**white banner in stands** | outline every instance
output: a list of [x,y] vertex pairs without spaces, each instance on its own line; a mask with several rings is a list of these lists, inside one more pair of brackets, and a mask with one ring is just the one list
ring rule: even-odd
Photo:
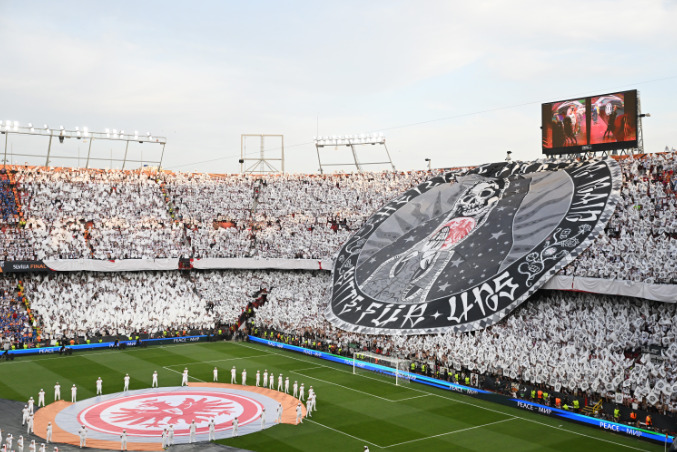
[[85,271],[108,272],[134,271],[153,270],[178,270],[179,258],[168,258],[166,259],[132,259],[110,260],[80,259],[52,260],[46,260],[42,262],[54,271]]
[[207,258],[203,259],[193,259],[192,264],[193,268],[200,269],[266,269],[289,270],[325,270],[330,271],[333,265],[332,261],[328,260],[294,259],[266,258],[259,259],[247,258]]
[[675,284],[652,284],[643,282],[639,282],[618,280],[607,280],[599,278],[581,277],[555,275],[542,287],[545,289],[575,291],[582,291],[600,294],[629,296],[658,301],[675,303],[677,300],[677,292]]

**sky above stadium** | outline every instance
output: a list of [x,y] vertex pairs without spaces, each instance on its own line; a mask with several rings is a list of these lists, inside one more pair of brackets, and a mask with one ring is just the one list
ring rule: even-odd
[[[313,136],[384,132],[396,168],[403,170],[426,168],[425,157],[436,167],[470,165],[503,160],[510,149],[516,159],[533,159],[541,156],[540,103],[628,89],[639,89],[643,111],[653,115],[644,121],[645,148],[652,153],[677,145],[677,57],[677,3],[670,1],[464,1],[212,1],[178,2],[170,0],[133,2],[49,1],[12,2],[0,0],[0,100],[0,119],[102,131],[107,127],[166,136],[168,141],[163,166],[176,171],[239,172],[241,134],[284,134],[287,172],[316,172],[319,166]],[[13,155],[28,150],[46,152],[45,138],[11,137],[7,148],[15,164],[31,159]],[[81,141],[69,140],[52,151],[57,155],[84,156],[88,146]],[[122,156],[124,145],[97,142],[93,154]],[[384,160],[383,151],[370,145],[358,154],[363,162]],[[350,161],[346,150],[323,149],[323,161]],[[158,147],[138,145],[129,152],[144,153],[146,159],[158,158]],[[246,152],[253,158],[258,152],[258,143],[248,140]],[[276,156],[277,142],[269,141],[268,156]]]

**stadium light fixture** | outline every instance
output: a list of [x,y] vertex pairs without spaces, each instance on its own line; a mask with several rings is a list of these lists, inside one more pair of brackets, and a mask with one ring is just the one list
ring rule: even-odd
[[[50,165],[52,161],[52,138],[57,137],[60,143],[64,143],[66,138],[89,139],[85,168],[89,168],[90,160],[109,160],[91,156],[92,143],[99,140],[116,140],[125,141],[127,146],[124,158],[115,160],[122,162],[122,169],[125,169],[125,164],[129,162],[139,162],[143,164],[148,162],[143,160],[127,160],[127,150],[130,141],[136,141],[140,143],[149,142],[162,145],[162,153],[160,158],[157,162],[158,171],[161,167],[166,144],[166,138],[161,136],[152,136],[149,131],[147,136],[139,136],[138,130],[133,137],[131,133],[126,135],[124,130],[106,128],[104,132],[91,132],[88,127],[77,126],[71,129],[66,129],[62,124],[57,128],[51,128],[45,123],[42,128],[30,122],[23,125],[17,120],[0,121],[0,133],[7,135],[11,134],[40,136],[49,138],[44,166]],[[38,157],[33,154],[14,154],[19,156]],[[4,162],[7,163],[7,145],[5,145]],[[70,159],[72,157],[64,156],[58,158]]]
[[385,144],[385,137],[382,132],[378,133],[375,132],[371,133],[366,133],[351,135],[343,135],[321,136],[313,137],[313,142],[317,147],[334,146],[336,147],[341,146],[349,147],[355,145],[368,145]]

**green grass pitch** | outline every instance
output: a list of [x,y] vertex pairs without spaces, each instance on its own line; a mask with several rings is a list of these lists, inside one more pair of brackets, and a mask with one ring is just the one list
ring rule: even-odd
[[58,380],[66,394],[74,382],[78,387],[78,401],[95,396],[95,380],[102,376],[104,393],[122,392],[125,372],[131,375],[130,389],[150,388],[152,372],[158,370],[160,386],[179,386],[183,367],[189,367],[191,381],[211,381],[213,366],[220,368],[220,381],[228,382],[233,364],[240,371],[246,367],[251,384],[257,369],[281,373],[316,389],[318,411],[299,426],[279,425],[254,434],[221,441],[226,444],[256,451],[362,451],[365,444],[373,451],[578,451],[663,450],[663,446],[571,423],[563,423],[554,419],[413,383],[396,386],[392,378],[366,372],[354,375],[350,367],[291,352],[249,343],[220,342],[154,346],[136,349],[77,352],[71,356],[45,355],[18,358],[12,362],[0,362],[0,397],[22,401],[32,396],[36,399],[40,388],[45,388],[47,404],[52,401],[54,384]]

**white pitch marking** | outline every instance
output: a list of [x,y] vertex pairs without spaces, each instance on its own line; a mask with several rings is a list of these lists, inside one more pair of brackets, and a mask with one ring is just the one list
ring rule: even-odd
[[328,426],[320,423],[316,421],[306,418],[305,421],[313,423],[321,426],[325,428],[344,435],[365,443],[369,444],[375,447],[382,448],[384,447],[378,445],[374,443],[363,439],[352,435],[337,429]]
[[[512,416],[525,421],[539,424],[548,427],[560,430],[577,435],[599,440],[605,442],[631,449],[643,451],[645,450],[613,441],[593,436],[567,429],[558,427],[541,422],[519,416],[515,416],[511,414],[479,405],[449,397],[443,394],[439,394],[427,391],[424,391],[412,388],[405,388],[418,392],[426,393],[436,397],[442,398],[454,402],[472,406],[488,411],[502,414],[508,416]],[[353,374],[351,372],[345,371],[334,367],[323,365],[319,365],[336,371]],[[292,356],[282,355],[295,360],[310,363],[307,359],[300,359]],[[236,345],[257,350],[257,348],[241,344]],[[384,380],[380,380],[362,375],[357,375],[359,376],[385,382]],[[271,354],[283,355],[280,352],[271,352]],[[390,384],[394,383],[386,382]]]
[[363,394],[374,397],[389,402],[397,402],[400,400],[393,400],[375,395],[368,392],[363,391],[345,386],[332,382],[318,378],[309,376],[305,374],[293,370],[289,372],[296,374],[301,375],[307,378],[323,382],[329,384],[341,387],[345,389]]
[[312,367],[304,368],[300,369],[296,369],[296,373],[297,372],[303,371],[316,369],[323,368],[323,366],[316,366]]
[[[167,366],[163,366],[162,368],[171,372],[173,372],[181,375],[184,373],[182,372],[171,369]],[[189,377],[187,378],[192,379],[197,380],[197,381],[206,383],[206,381],[193,377],[189,375]]]
[[410,400],[425,397],[432,396],[432,394],[428,393],[430,394],[426,394],[415,396],[410,397],[396,400],[394,401],[398,402]]
[[[136,347],[124,350],[114,349],[112,347],[106,350],[95,349],[98,351],[86,350],[74,350],[79,353],[75,355],[70,355],[70,358],[85,358],[92,356],[104,354],[119,353],[139,352],[141,351],[156,350],[160,348],[167,348],[168,345],[157,345],[150,348],[136,348]],[[17,361],[10,361],[3,363],[3,367],[9,365],[23,363],[30,363],[36,361],[52,360],[61,359],[66,359],[62,356],[54,357],[48,355],[54,355],[59,353],[55,352],[56,353],[28,355],[27,358],[39,358],[34,360],[33,359],[25,360],[24,359]],[[168,346],[175,347],[195,345],[195,343],[183,343],[181,344],[174,344]],[[80,352],[86,352],[86,355],[80,355]],[[25,356],[23,355],[15,355],[18,356]]]
[[510,418],[501,420],[489,423],[466,428],[430,436],[402,442],[382,447],[383,449],[388,448],[420,441],[443,436],[450,435],[463,432],[480,428],[513,420],[518,419],[518,417],[512,417]]

